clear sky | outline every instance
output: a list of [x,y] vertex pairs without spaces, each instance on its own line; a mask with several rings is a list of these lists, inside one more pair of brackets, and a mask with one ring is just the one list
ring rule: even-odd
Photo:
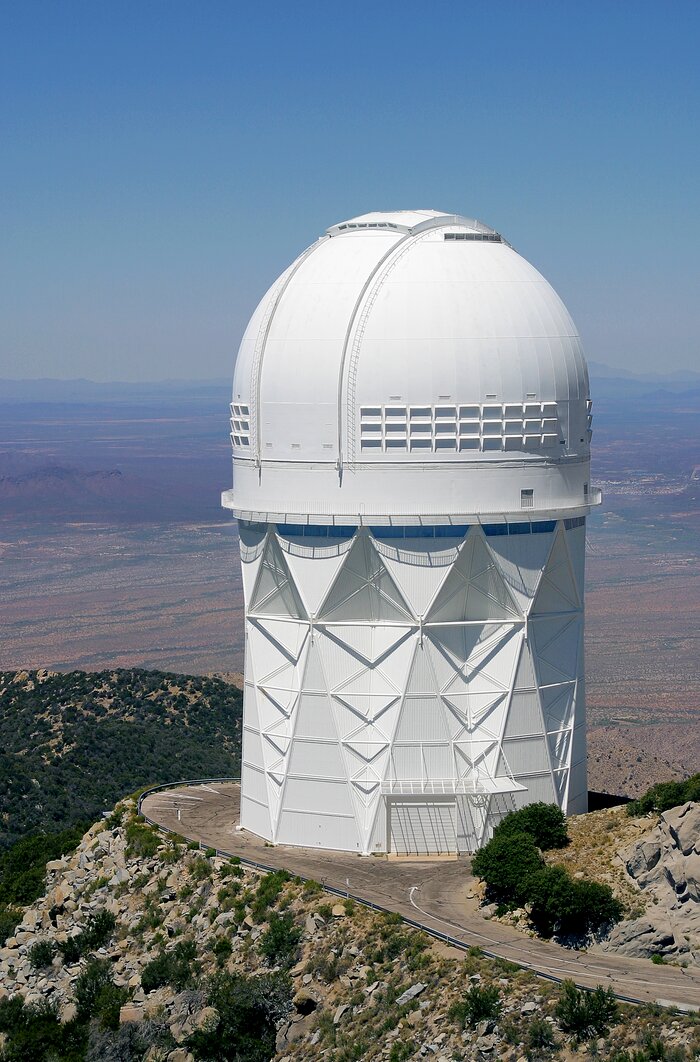
[[99,0],[4,1],[0,16],[0,376],[139,380],[228,376],[246,320],[270,281],[331,223],[371,209],[434,208],[478,217],[496,228],[552,281],[575,317],[590,359],[638,371],[700,368],[700,176],[700,2],[604,0],[489,0],[485,2],[250,0]]

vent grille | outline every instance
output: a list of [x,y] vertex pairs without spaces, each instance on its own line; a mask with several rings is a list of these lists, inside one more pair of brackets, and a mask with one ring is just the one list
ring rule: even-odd
[[364,453],[397,452],[480,452],[518,450],[539,451],[557,450],[563,440],[556,403],[552,402],[513,403],[412,405],[377,405],[360,407],[360,448]]
[[504,241],[499,233],[479,233],[457,232],[449,232],[444,234],[444,241],[461,241],[482,242],[501,243]]

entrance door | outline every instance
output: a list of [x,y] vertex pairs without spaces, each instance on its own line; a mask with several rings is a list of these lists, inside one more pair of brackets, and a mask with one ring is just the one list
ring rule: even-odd
[[457,848],[454,804],[443,802],[392,802],[390,815],[391,829],[391,853],[409,855],[456,853]]

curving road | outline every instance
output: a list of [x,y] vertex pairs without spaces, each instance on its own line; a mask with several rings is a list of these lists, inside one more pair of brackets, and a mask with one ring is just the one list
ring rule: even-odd
[[657,966],[646,960],[593,952],[575,952],[551,942],[529,937],[497,922],[486,921],[478,912],[476,900],[470,897],[473,880],[468,858],[411,860],[365,857],[342,852],[269,845],[254,835],[238,829],[240,790],[238,783],[212,783],[208,785],[178,787],[149,794],[142,802],[142,813],[157,825],[232,855],[314,879],[412,919],[430,930],[446,933],[468,945],[476,945],[540,974],[561,978],[568,977],[583,987],[611,986],[617,995],[641,1001],[655,1001],[688,1009],[700,1009],[700,970],[686,970],[673,966]]

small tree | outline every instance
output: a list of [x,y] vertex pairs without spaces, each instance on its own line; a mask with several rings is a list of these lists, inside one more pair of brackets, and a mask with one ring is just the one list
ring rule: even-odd
[[496,836],[475,854],[472,864],[473,872],[486,882],[490,895],[495,899],[509,901],[524,902],[526,898],[524,887],[527,879],[544,867],[544,862],[531,836],[525,833],[507,832]]
[[274,912],[270,915],[268,928],[262,935],[260,939],[260,950],[271,965],[289,966],[293,963],[302,934],[300,928],[294,925],[293,916],[288,912],[281,915]]
[[507,815],[494,829],[494,837],[515,833],[525,833],[530,835],[538,849],[545,850],[565,847],[569,842],[564,814],[556,804],[547,804],[543,802],[535,802]]
[[494,986],[482,986],[475,984],[469,990],[463,1000],[452,1005],[448,1014],[450,1019],[457,1022],[462,1026],[468,1025],[474,1028],[480,1021],[489,1020],[495,1020],[501,1012],[501,1002],[499,990]]
[[600,985],[590,992],[578,989],[573,981],[565,980],[562,985],[562,994],[555,1008],[555,1015],[562,1029],[580,1040],[596,1035],[603,1035],[618,1015],[619,1008],[613,992],[611,988],[605,989]]

